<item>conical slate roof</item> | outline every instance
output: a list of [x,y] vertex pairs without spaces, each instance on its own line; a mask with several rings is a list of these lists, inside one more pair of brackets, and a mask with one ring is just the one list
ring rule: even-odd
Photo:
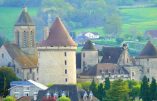
[[59,17],[57,17],[55,21],[51,27],[50,30],[49,35],[47,39],[41,43],[41,46],[76,46],[76,44],[73,40],[69,34],[69,32],[67,30]]
[[92,51],[96,51],[96,49],[92,42],[89,40],[85,43],[85,44],[83,48],[82,47],[83,52],[85,50]]
[[156,57],[157,55],[157,49],[149,40],[148,42],[140,54],[140,56],[149,57]]
[[23,8],[23,10],[16,23],[15,26],[34,26],[35,25],[27,11],[27,8]]

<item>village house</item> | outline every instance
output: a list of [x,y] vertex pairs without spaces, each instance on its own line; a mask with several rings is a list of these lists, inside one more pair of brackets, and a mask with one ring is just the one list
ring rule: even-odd
[[41,90],[46,90],[48,87],[45,86],[32,80],[27,80],[29,81],[12,81],[10,84],[11,88],[9,89],[10,93],[10,96],[15,96],[17,100],[18,99],[21,99],[21,97],[25,97],[29,98],[29,97],[35,101],[37,100],[37,95],[40,89]]

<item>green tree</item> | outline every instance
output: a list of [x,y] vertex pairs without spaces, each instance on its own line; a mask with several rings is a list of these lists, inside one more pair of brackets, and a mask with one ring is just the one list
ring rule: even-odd
[[16,101],[16,99],[15,98],[11,96],[7,96],[6,99],[5,97],[3,101]]
[[97,85],[94,80],[93,78],[91,85],[90,84],[90,89],[93,93],[96,97],[97,95]]
[[103,101],[105,96],[105,92],[104,87],[102,83],[101,82],[98,86],[98,90],[97,94],[99,94],[97,96],[100,101]]
[[125,82],[129,83],[128,84],[130,90],[129,95],[131,100],[135,100],[136,97],[139,97],[140,91],[140,84],[137,82],[133,80],[129,80]]
[[109,90],[110,88],[110,82],[109,78],[105,78],[105,90]]
[[130,99],[128,98],[129,88],[127,82],[125,82],[122,80],[117,80],[113,81],[113,82],[110,89],[107,91],[106,98],[105,100],[108,101],[127,101]]
[[18,80],[18,77],[17,79],[16,75],[11,68],[7,67],[0,67],[0,95],[4,96],[8,95],[9,90],[8,92],[8,90],[10,87],[10,82]]
[[145,75],[142,80],[141,86],[140,97],[140,99],[141,97],[143,101],[150,101],[149,87],[149,82],[147,77]]
[[71,101],[70,98],[64,96],[62,97],[61,97],[57,100],[60,101]]
[[157,87],[155,78],[152,78],[152,81],[150,85],[150,101],[157,100]]

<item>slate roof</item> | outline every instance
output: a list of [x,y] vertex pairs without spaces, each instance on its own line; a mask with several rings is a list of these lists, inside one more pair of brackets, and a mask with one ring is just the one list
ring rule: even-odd
[[27,11],[27,8],[23,8],[23,9],[15,25],[16,26],[34,26],[35,25]]
[[11,87],[18,86],[29,86],[33,85],[33,84],[27,81],[12,81],[10,84]]
[[86,76],[99,76],[103,74],[101,73],[105,73],[105,75],[108,75],[110,72],[111,75],[120,74],[129,74],[129,72],[123,67],[119,66],[115,64],[107,63],[100,63],[96,65],[96,67],[89,68],[88,70],[83,72],[82,74],[81,72],[81,75]]
[[18,47],[16,44],[4,44],[4,46],[6,49],[8,53],[11,57],[13,59],[21,65],[23,69],[24,67],[24,69],[27,68],[36,68],[37,66],[38,59],[37,55],[37,51],[35,54],[31,55],[26,54],[19,48]]
[[67,30],[59,17],[57,17],[55,21],[51,27],[50,30],[48,38],[41,43],[40,46],[76,46],[76,44],[72,38]]
[[82,47],[82,51],[96,51],[97,50],[93,44],[91,40],[87,40],[83,48]]
[[39,91],[38,94],[37,101],[41,101],[41,100],[45,95],[46,97],[46,95],[48,92],[52,95],[56,92],[60,93],[59,94],[60,96],[63,91],[67,94],[65,95],[68,95],[71,100],[72,101],[79,101],[77,87],[76,85],[53,85],[52,87],[48,88],[48,89],[43,91]]
[[122,48],[124,47],[103,47],[102,50],[103,57],[101,61],[101,63],[110,63],[117,64],[118,62],[118,60],[124,49]]
[[148,41],[144,48],[141,52],[139,56],[139,57],[143,58],[141,57],[157,57],[157,48],[149,41]]

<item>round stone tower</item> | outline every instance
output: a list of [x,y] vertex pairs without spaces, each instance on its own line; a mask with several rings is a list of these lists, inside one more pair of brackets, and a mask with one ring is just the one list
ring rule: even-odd
[[67,30],[59,17],[57,17],[50,29],[49,35],[47,39],[42,42],[41,43],[39,47],[37,47],[38,51],[38,60],[39,74],[38,72],[39,78],[39,82],[43,83],[44,84],[76,84],[76,52],[77,46],[76,44],[70,36]]

